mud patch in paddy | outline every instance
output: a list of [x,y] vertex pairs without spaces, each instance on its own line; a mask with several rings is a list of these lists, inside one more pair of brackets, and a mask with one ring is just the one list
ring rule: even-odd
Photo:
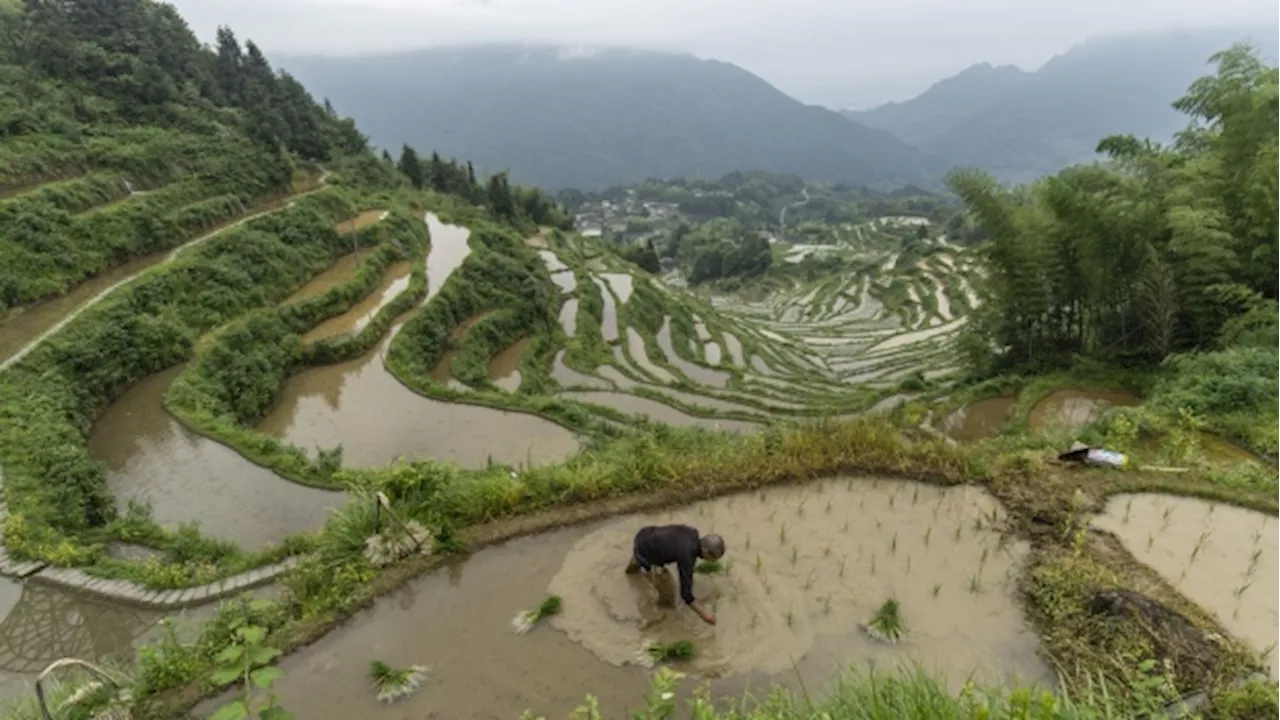
[[627,331],[629,352],[632,360],[643,372],[661,383],[675,383],[675,378],[668,371],[652,362],[647,355],[645,342],[643,336],[632,327],[628,327]]
[[1027,420],[1029,428],[1033,431],[1042,431],[1051,427],[1064,427],[1068,429],[1077,429],[1095,420],[1111,406],[1130,406],[1138,404],[1139,400],[1135,395],[1122,391],[1060,389],[1052,392],[1036,403],[1029,412]]
[[621,392],[597,391],[571,391],[562,393],[561,396],[571,399],[612,408],[621,412],[637,416],[648,416],[651,420],[679,427],[698,427],[735,433],[748,433],[757,432],[760,428],[758,424],[735,420],[706,418],[689,415],[661,402]]
[[1010,418],[1015,401],[1014,397],[994,397],[980,400],[967,404],[948,415],[941,423],[942,431],[957,441],[970,442],[996,436],[1001,426]]
[[376,209],[361,212],[354,218],[340,222],[335,226],[335,230],[340,234],[351,234],[382,220],[387,216],[388,211],[384,209]]
[[465,338],[467,332],[474,324],[487,315],[488,310],[466,319],[451,331],[449,338],[449,347],[440,357],[432,371],[431,376],[434,381],[440,384],[449,384],[452,378],[452,365],[459,351],[458,346]]
[[106,465],[107,486],[122,508],[127,499],[134,498],[150,502],[155,522],[170,528],[189,522],[198,523],[202,534],[231,541],[251,550],[279,541],[291,533],[315,530],[322,526],[330,509],[343,504],[345,494],[297,485],[246,459],[236,451],[192,431],[163,409],[163,394],[184,367],[179,366],[151,375],[127,390],[96,420],[86,444],[92,456]]
[[677,368],[693,382],[718,388],[725,388],[731,376],[726,372],[709,369],[683,359],[678,356],[673,345],[671,337],[670,316],[664,318],[664,322],[657,334],[657,340],[669,363]]
[[[955,688],[973,674],[975,681],[1044,680],[1050,675],[1036,655],[1038,641],[1014,598],[1016,578],[1027,548],[985,527],[1002,512],[995,500],[974,487],[945,488],[907,482],[842,479],[710,500],[673,511],[620,518],[606,523],[577,542],[546,591],[563,597],[565,612],[551,622],[612,666],[633,662],[637,649],[652,641],[692,640],[698,652],[687,668],[700,675],[718,677],[754,672],[772,674],[790,671],[793,658],[806,679],[826,678],[847,664],[885,666],[912,659],[944,675]],[[717,616],[717,626],[706,626],[688,608],[662,611],[645,579],[620,572],[640,526],[682,522],[726,538],[728,573],[695,576],[694,592]],[[889,596],[898,598],[909,634],[906,642],[893,647],[868,638],[859,628]]]
[[412,262],[403,261],[392,264],[387,270],[379,286],[346,312],[321,322],[302,337],[304,343],[309,344],[319,340],[350,333],[357,333],[370,323],[379,310],[406,289],[410,281]]
[[506,392],[514,392],[519,388],[521,381],[521,374],[518,369],[523,352],[531,342],[531,337],[523,337],[497,354],[490,360],[489,369],[490,381]]
[[1275,645],[1280,629],[1277,619],[1280,554],[1277,548],[1280,531],[1276,517],[1237,507],[1193,498],[1153,494],[1117,495],[1109,500],[1105,513],[1095,519],[1094,526],[1115,533],[1135,558],[1153,568],[1191,600],[1215,614],[1225,629],[1260,653],[1271,651],[1264,660],[1270,667],[1271,678],[1278,679]]

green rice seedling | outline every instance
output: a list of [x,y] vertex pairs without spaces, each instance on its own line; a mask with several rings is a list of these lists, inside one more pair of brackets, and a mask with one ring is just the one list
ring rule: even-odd
[[849,528],[849,521],[846,517],[846,519],[843,524],[842,529],[843,532],[847,532]]
[[794,622],[794,616],[792,610],[789,609],[786,613],[785,616],[786,623],[788,627],[792,627]]
[[770,583],[766,580],[762,580],[762,586],[767,596],[771,594],[772,587]]
[[934,598],[938,597],[942,588],[942,583],[934,583],[932,590],[932,594]]
[[986,562],[989,556],[989,548],[984,545],[980,558],[980,565],[985,565]]
[[911,570],[912,564],[912,560],[910,556],[907,557],[906,566],[906,572],[909,574]]
[[694,645],[687,639],[670,643],[653,643],[647,648],[647,652],[654,662],[664,662],[686,660],[692,658],[695,653]]
[[979,517],[974,519],[973,526],[974,532],[977,533],[983,529],[983,518]]
[[877,531],[878,530],[882,529],[882,521],[878,518],[875,521]]
[[880,641],[890,643],[897,643],[905,636],[907,632],[901,617],[899,602],[893,598],[889,598],[879,608],[869,622],[863,626],[867,634]]
[[1209,533],[1206,531],[1201,533],[1197,540],[1197,541],[1191,552],[1190,558],[1191,562],[1194,562],[1204,545]]
[[545,598],[537,608],[520,612],[512,619],[511,623],[513,630],[516,634],[526,634],[544,617],[560,613],[561,605],[561,597],[554,595]]
[[893,509],[895,505],[896,493],[890,495],[888,501],[888,508]]
[[912,504],[914,505],[918,504],[919,498],[919,489],[918,487],[914,489],[912,499]]
[[1243,584],[1238,587],[1233,591],[1233,595],[1238,599],[1253,585],[1251,581]]
[[757,552],[755,564],[755,569],[758,574],[762,570],[762,556]]
[[955,540],[960,540],[962,531],[962,525],[957,525],[954,535]]
[[877,565],[875,556],[873,555],[871,559],[870,566],[870,574],[873,575],[876,573],[876,569]]
[[847,559],[847,555],[842,557],[838,566],[838,577],[842,578],[844,577]]
[[1123,517],[1122,522],[1125,524],[1129,523],[1133,501],[1131,497],[1126,503]]
[[695,567],[695,572],[702,574],[722,574],[727,572],[727,566],[719,561],[715,560],[702,560]]
[[796,513],[797,517],[804,517],[804,508],[808,498],[804,496],[799,503],[796,508]]
[[1261,549],[1255,549],[1251,555],[1250,563],[1246,572],[1246,577],[1252,576],[1259,563],[1262,552]]
[[768,519],[771,523],[775,518],[777,513],[776,508],[775,510],[771,511],[768,517]]
[[980,574],[976,573],[970,578],[969,589],[972,594],[979,594],[982,590],[982,584]]
[[798,548],[793,545],[791,556],[791,563],[794,567],[798,559]]
[[1148,537],[1147,548],[1148,551],[1152,549],[1154,542],[1154,534],[1149,533]]
[[853,481],[854,480],[851,479],[847,480],[846,489],[847,492],[851,492],[852,490]]
[[758,624],[758,612],[753,612],[749,625],[750,625],[750,628],[755,629]]
[[831,553],[832,549],[830,545],[828,545],[824,548],[823,555],[825,557],[829,557]]
[[859,509],[861,510],[865,510],[865,496],[861,496],[859,502]]
[[898,538],[898,534],[896,531],[891,538],[890,553],[892,555],[896,555],[897,544]]
[[786,545],[787,533],[787,527],[785,522],[783,522],[780,527],[779,534],[779,545]]
[[420,665],[412,665],[406,668],[396,669],[380,661],[372,661],[370,675],[379,702],[389,704],[399,699],[410,695],[419,689],[427,674],[427,668]]
[[744,544],[745,549],[751,549],[751,538],[750,533],[747,533],[745,537]]
[[817,570],[811,570],[804,583],[803,589],[808,590],[812,587],[813,581]]
[[833,507],[832,503],[829,499],[825,506],[825,512],[829,513],[832,511],[832,507]]
[[1264,663],[1270,661],[1268,660],[1277,648],[1277,642],[1273,642],[1261,650],[1260,658]]
[[932,530],[932,524],[927,529],[924,538],[924,544],[927,548],[930,543],[931,534]]

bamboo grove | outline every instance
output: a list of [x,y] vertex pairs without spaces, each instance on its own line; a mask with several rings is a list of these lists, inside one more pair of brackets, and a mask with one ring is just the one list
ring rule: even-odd
[[1189,116],[1189,124],[1168,146],[1124,135],[1104,138],[1097,149],[1109,159],[1104,163],[1072,167],[1027,187],[1003,189],[984,173],[961,169],[949,175],[948,184],[963,200],[970,215],[989,238],[985,308],[976,318],[965,349],[980,372],[1061,366],[1078,357],[1142,366],[1158,363],[1171,353],[1220,350],[1246,345],[1276,348],[1277,234],[1277,69],[1265,66],[1246,46],[1235,46],[1213,56],[1217,72],[1195,81],[1173,107]]

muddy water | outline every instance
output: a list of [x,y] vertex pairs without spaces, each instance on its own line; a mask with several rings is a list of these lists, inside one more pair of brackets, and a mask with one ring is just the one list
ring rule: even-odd
[[1271,651],[1265,662],[1271,666],[1271,678],[1277,679],[1277,659],[1274,650],[1280,625],[1277,621],[1280,554],[1277,549],[1280,532],[1275,516],[1198,499],[1151,494],[1114,496],[1108,503],[1105,514],[1095,519],[1095,526],[1114,532],[1136,558],[1155,569],[1191,600],[1215,614],[1226,629],[1259,652]]
[[383,209],[376,209],[361,212],[354,218],[338,223],[335,227],[336,231],[341,234],[348,234],[356,232],[377,222],[383,219],[387,216],[388,212]]
[[555,253],[549,250],[539,250],[538,254],[547,268],[549,272],[553,274],[564,271],[570,268],[561,261]]
[[610,387],[609,383],[601,378],[595,377],[578,372],[567,366],[564,361],[566,350],[561,349],[554,357],[550,373],[552,378],[563,387],[572,387],[577,386],[602,389]]
[[942,422],[942,431],[954,439],[963,442],[969,442],[992,437],[998,434],[1000,428],[1010,417],[1015,401],[1014,397],[993,397],[969,403],[948,415]]
[[[388,463],[399,457],[428,457],[457,463],[464,467],[482,467],[491,459],[508,464],[541,464],[555,462],[578,450],[576,437],[561,426],[528,414],[500,411],[478,406],[435,401],[408,390],[385,369],[381,359],[401,324],[396,324],[378,347],[354,361],[308,369],[290,378],[280,392],[276,404],[259,425],[260,430],[309,451],[343,445],[346,466],[367,467]],[[433,213],[426,214],[433,245],[427,259],[429,297],[435,293],[469,253],[467,228],[441,224]]]
[[1138,404],[1139,399],[1131,393],[1119,391],[1060,389],[1054,391],[1035,404],[1029,412],[1027,420],[1029,428],[1034,431],[1041,431],[1051,427],[1064,427],[1070,429],[1077,429],[1096,419],[1108,408],[1114,406],[1130,406]]
[[[649,642],[692,639],[698,651],[688,670],[703,676],[720,677],[753,672],[773,675],[791,670],[793,659],[801,675],[816,684],[848,664],[885,666],[912,659],[943,675],[956,687],[972,674],[974,681],[998,683],[1017,677],[1040,681],[1050,676],[1036,654],[1038,642],[1015,598],[1015,581],[1026,547],[1014,542],[1002,545],[998,533],[975,526],[1002,512],[994,500],[975,487],[943,489],[916,483],[846,479],[721,498],[667,512],[621,518],[607,523],[577,541],[547,591],[562,596],[566,611],[551,623],[613,666],[631,663],[638,648]],[[706,626],[686,608],[666,612],[656,607],[653,589],[643,579],[619,573],[618,564],[629,555],[633,534],[644,525],[682,522],[726,537],[730,572],[717,576],[696,576],[694,593],[717,614],[717,626]],[[874,641],[858,629],[887,597],[897,597],[909,636],[905,643],[895,646]]]
[[561,288],[561,293],[565,294],[573,292],[576,288],[576,279],[574,273],[570,270],[553,273],[551,276],[552,281]]
[[569,298],[565,302],[561,309],[559,316],[559,320],[564,334],[570,338],[575,337],[576,331],[576,319],[579,302],[577,298]]
[[744,356],[743,347],[740,341],[736,336],[729,332],[723,332],[722,336],[731,359],[734,365],[741,367],[746,367],[746,362]]
[[[0,701],[12,700],[32,690],[36,676],[50,663],[66,656],[97,662],[131,662],[138,646],[160,639],[162,628],[158,623],[166,615],[159,612],[135,609],[103,602],[49,587],[2,578],[0,582],[0,656]],[[187,639],[195,635],[196,625],[212,616],[216,604],[168,613],[174,621],[180,637]]]
[[642,371],[661,383],[675,383],[675,377],[665,369],[652,362],[647,355],[645,342],[643,336],[631,326],[627,330],[629,352],[632,360]]
[[713,341],[707,341],[703,346],[704,357],[707,363],[711,365],[719,365],[722,359],[722,352],[719,344]]
[[599,289],[603,300],[602,321],[601,331],[603,340],[610,343],[616,342],[619,338],[617,316],[615,299],[605,283],[597,277],[591,278]]
[[151,502],[154,520],[170,528],[186,522],[198,523],[203,533],[256,549],[296,532],[317,530],[323,523],[330,509],[343,503],[343,493],[302,486],[284,479],[244,458],[233,450],[187,428],[163,410],[162,395],[184,367],[178,366],[155,374],[136,384],[110,405],[94,425],[87,442],[90,453],[106,465],[108,487],[121,505],[133,497]]
[[349,281],[357,274],[361,260],[368,255],[357,252],[344,256],[288,297],[285,302],[290,303],[300,302],[324,294],[333,288]]
[[531,337],[524,337],[507,347],[491,358],[489,366],[489,376],[491,381],[500,388],[508,392],[514,392],[519,388],[521,381],[521,374],[518,368],[523,354],[531,341]]
[[613,408],[622,412],[634,415],[647,415],[651,420],[679,427],[700,427],[741,434],[755,432],[761,429],[759,425],[743,421],[697,417],[686,414],[666,404],[626,393],[602,391],[572,391],[559,394],[570,399]]
[[322,322],[303,336],[303,342],[309,344],[322,339],[330,338],[349,333],[358,333],[372,321],[379,310],[393,300],[408,287],[412,265],[410,261],[401,261],[390,265],[378,287],[346,312]]
[[376,352],[354,361],[310,369],[289,379],[275,406],[259,425],[259,429],[306,450],[344,446],[343,464],[355,467],[370,467],[390,462],[399,457],[423,457],[455,462],[466,468],[483,467],[489,459],[508,464],[543,464],[557,461],[577,451],[576,437],[563,427],[529,414],[499,411],[490,408],[432,400],[408,390],[385,370]]
[[[817,692],[834,672],[850,663],[861,669],[912,659],[945,673],[957,687],[972,668],[978,681],[999,681],[1016,674],[1033,680],[1046,675],[1005,576],[1024,551],[1012,544],[1002,553],[992,533],[972,530],[972,517],[995,504],[976,490],[922,487],[913,507],[914,484],[858,480],[802,488],[769,490],[763,503],[757,495],[740,495],[657,515],[625,517],[512,541],[418,578],[320,640],[279,662],[284,674],[275,687],[283,704],[302,718],[514,718],[527,708],[552,718],[566,718],[588,692],[598,696],[604,717],[623,717],[640,706],[649,681],[645,671],[600,660],[607,655],[630,659],[643,621],[655,621],[648,633],[659,635],[679,629],[705,654],[688,669],[709,674],[746,666],[757,670],[711,681],[716,696],[740,696],[749,680],[754,690],[771,681],[795,686],[791,656],[809,692]],[[695,593],[717,601],[718,626],[703,626],[685,609],[659,612],[642,580],[623,575],[632,530],[640,525],[681,521],[726,535],[732,567],[728,576],[696,578]],[[374,657],[395,666],[423,664],[431,669],[425,688],[389,709],[379,705],[367,685],[368,662]],[[891,592],[896,592],[912,635],[905,644],[887,647],[865,637],[857,628]],[[517,611],[531,607],[559,587],[565,599],[563,614],[522,637],[511,633],[508,622]],[[980,595],[967,592],[969,573],[976,574],[983,546],[989,549]],[[789,517],[788,544],[779,545],[775,528]],[[932,522],[937,536],[926,549],[920,534]],[[808,591],[802,587],[815,567],[824,571]],[[594,633],[589,650],[569,636]],[[939,541],[961,527],[962,544]],[[845,578],[830,568],[847,555]],[[867,519],[842,530],[848,515]],[[209,703],[195,714],[207,718],[215,705]],[[899,534],[896,555],[888,553],[895,532]],[[754,571],[755,553],[762,554],[761,572]],[[795,515],[802,496],[806,498],[803,517]],[[797,563],[790,565],[790,547],[797,547]],[[878,559],[875,575],[869,571],[872,554]],[[765,670],[781,664],[783,670],[772,676]]]
[[428,290],[427,299],[435,296],[448,278],[465,260],[471,252],[468,242],[471,230],[463,226],[445,224],[433,213],[427,212],[425,218],[428,228],[431,246],[426,262],[426,270]]
[[601,276],[606,280],[617,296],[620,303],[627,303],[632,293],[633,287],[633,277],[628,273],[601,273]]
[[870,348],[868,352],[874,352],[922,342],[938,336],[958,330],[967,320],[963,318],[946,324],[896,335],[883,340]]
[[726,387],[731,377],[728,373],[707,368],[685,360],[676,354],[671,338],[670,317],[666,317],[662,326],[657,334],[657,340],[669,363],[677,368],[692,381],[699,384],[720,388]]

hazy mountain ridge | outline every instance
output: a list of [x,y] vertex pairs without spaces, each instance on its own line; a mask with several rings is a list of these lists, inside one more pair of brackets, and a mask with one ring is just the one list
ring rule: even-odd
[[887,130],[918,146],[938,173],[957,165],[982,167],[1006,181],[1025,181],[1075,163],[1092,161],[1098,139],[1113,134],[1132,134],[1165,142],[1185,126],[1185,118],[1170,106],[1195,79],[1212,71],[1208,57],[1245,38],[1256,42],[1262,57],[1274,62],[1277,55],[1277,28],[1221,28],[1217,29],[1100,38],[1080,43],[1030,74],[1009,66],[998,69],[982,63],[937,83],[916,98],[860,112],[845,112],[846,117]]
[[355,57],[286,57],[279,62],[341,110],[353,114],[375,143],[395,151],[405,141],[422,150],[468,158],[486,170],[510,169],[515,179],[552,188],[577,187],[586,189],[638,182],[650,177],[715,176],[743,168],[796,173],[815,180],[887,187],[928,180],[920,152],[888,132],[853,123],[834,111],[801,103],[736,65],[679,54],[631,50],[580,50],[538,46],[491,45]]

